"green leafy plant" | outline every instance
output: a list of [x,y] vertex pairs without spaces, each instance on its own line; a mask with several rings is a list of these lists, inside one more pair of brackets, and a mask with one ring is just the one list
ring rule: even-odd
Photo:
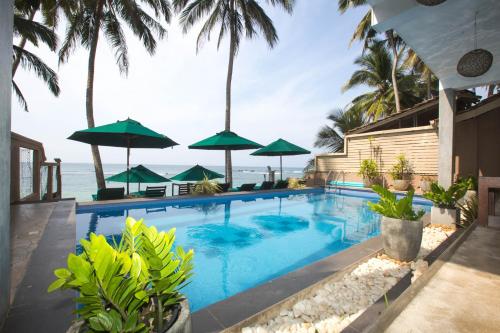
[[459,178],[456,183],[466,188],[466,190],[468,190],[477,191],[478,187],[478,183],[476,178],[472,176],[469,176],[465,178]]
[[409,179],[413,171],[410,164],[409,160],[407,160],[404,154],[402,154],[397,157],[397,161],[395,165],[393,166],[389,172],[391,176],[394,180],[402,180]]
[[463,204],[458,204],[458,206],[460,210],[460,221],[459,225],[463,227],[466,227],[470,225],[477,219],[478,215],[478,201],[477,197],[472,197]]
[[306,186],[302,184],[300,180],[297,178],[289,178],[288,183],[288,188],[293,189],[302,189],[306,187]]
[[412,205],[414,192],[413,190],[409,191],[406,196],[399,200],[398,200],[396,195],[387,189],[379,185],[373,185],[372,189],[381,197],[378,203],[368,202],[368,205],[371,210],[384,216],[397,219],[413,221],[419,221],[426,212],[423,210],[415,211]]
[[457,183],[453,184],[446,190],[441,186],[436,183],[431,183],[431,191],[424,194],[423,195],[425,198],[433,202],[438,208],[454,209],[458,200],[462,198],[465,194],[468,188],[462,185],[464,184]]
[[213,194],[221,192],[221,188],[219,184],[213,181],[209,180],[207,176],[203,179],[203,180],[196,183],[193,190],[193,194],[198,195],[213,195]]
[[76,311],[83,323],[82,331],[90,332],[163,332],[166,317],[183,299],[180,289],[187,285],[192,275],[192,260],[194,253],[192,249],[185,253],[181,246],[172,251],[175,238],[175,229],[160,233],[154,226],[148,227],[141,220],[137,221],[129,217],[126,221],[120,243],[111,245],[103,235],[91,234],[89,240],[80,240],[83,251],[80,255],[69,253],[66,268],[55,269],[54,273],[57,278],[48,288],[49,292],[59,289],[74,289],[80,294],[75,301],[82,306]]
[[419,179],[422,181],[426,181],[430,182],[434,181],[433,177],[429,176],[423,176]]
[[379,176],[378,168],[378,164],[372,159],[366,159],[362,161],[360,165],[360,169],[358,174],[362,176],[367,179],[373,180]]

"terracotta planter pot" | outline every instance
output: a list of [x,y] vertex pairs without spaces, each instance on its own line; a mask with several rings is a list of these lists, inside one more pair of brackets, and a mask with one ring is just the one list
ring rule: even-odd
[[421,191],[425,193],[430,191],[431,189],[431,187],[432,181],[425,180],[421,180],[420,183],[420,185]]
[[452,209],[446,208],[442,208],[433,206],[431,209],[431,223],[435,224],[444,225],[450,225],[457,224],[457,221],[458,223],[460,217],[459,210],[454,208]]
[[391,218],[382,216],[381,227],[382,237],[384,250],[387,255],[399,261],[411,261],[416,258],[421,246],[423,230],[423,221],[410,221]]
[[[177,320],[167,329],[163,333],[191,333],[192,330],[191,325],[191,315],[188,302],[185,299],[181,304],[180,309],[178,313]],[[72,324],[69,329],[65,333],[79,333],[83,331],[82,328],[84,322],[80,320]]]
[[406,191],[411,183],[410,180],[394,180],[394,184],[393,185],[395,190],[400,191]]

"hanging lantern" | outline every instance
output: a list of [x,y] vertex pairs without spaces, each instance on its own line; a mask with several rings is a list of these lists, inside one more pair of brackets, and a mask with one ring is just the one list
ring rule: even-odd
[[418,3],[425,6],[435,6],[440,4],[446,1],[447,0],[417,0]]
[[491,52],[483,49],[475,49],[465,54],[459,61],[457,66],[457,70],[459,74],[465,77],[476,77],[484,74],[491,68],[493,60],[493,56]]
[[474,28],[474,50],[468,52],[461,57],[457,65],[457,72],[461,75],[465,77],[477,77],[482,75],[488,71],[491,67],[493,62],[493,57],[492,53],[487,50],[478,48],[477,45],[477,11],[475,15]]

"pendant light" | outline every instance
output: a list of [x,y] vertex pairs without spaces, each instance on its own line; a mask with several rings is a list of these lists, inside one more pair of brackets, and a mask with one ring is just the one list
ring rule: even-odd
[[418,3],[425,6],[435,6],[440,4],[446,1],[447,0],[417,0]]

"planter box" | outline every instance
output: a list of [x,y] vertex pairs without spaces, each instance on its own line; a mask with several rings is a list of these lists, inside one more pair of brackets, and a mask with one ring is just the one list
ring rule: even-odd
[[395,190],[400,191],[406,191],[408,188],[411,182],[410,180],[394,180],[394,184],[393,185]]
[[423,221],[410,221],[391,218],[383,216],[381,223],[381,230],[384,250],[387,255],[397,260],[404,261],[406,262],[415,259],[420,249],[423,231]]
[[433,206],[431,209],[431,223],[435,224],[444,225],[451,225],[456,224],[459,218],[459,213],[457,209],[453,209],[441,208]]

